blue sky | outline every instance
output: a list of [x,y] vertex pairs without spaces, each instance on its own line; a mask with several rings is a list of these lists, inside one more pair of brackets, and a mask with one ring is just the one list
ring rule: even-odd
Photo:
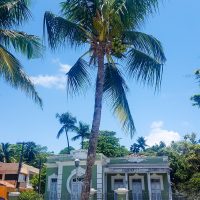
[[[200,110],[192,106],[190,99],[192,95],[199,92],[200,90],[193,75],[194,71],[200,66],[200,4],[199,0],[170,0],[164,2],[160,7],[160,11],[152,17],[151,16],[141,30],[157,37],[163,44],[167,58],[167,62],[164,68],[162,87],[160,92],[155,95],[153,89],[141,86],[134,81],[128,81],[130,89],[128,96],[130,106],[137,130],[135,137],[131,140],[129,136],[124,134],[117,119],[112,114],[107,104],[103,104],[103,110],[101,128],[103,130],[112,130],[117,132],[117,136],[121,139],[121,143],[128,148],[140,136],[145,136],[149,144],[154,144],[162,139],[168,143],[172,140],[178,140],[184,135],[191,132],[197,132],[200,139],[199,131],[200,127],[199,118]],[[37,90],[42,98],[44,103],[43,111],[20,91],[14,90],[0,79],[0,97],[1,101],[0,124],[0,128],[1,142],[5,142],[14,143],[20,141],[34,141],[39,144],[47,146],[51,150],[57,152],[66,146],[66,139],[63,134],[59,140],[55,139],[60,126],[55,116],[56,113],[61,113],[69,111],[81,121],[91,124],[93,112],[94,96],[94,86],[84,95],[71,99],[67,99],[65,87],[65,80],[64,71],[69,68],[84,51],[84,49],[73,50],[68,48],[60,50],[56,52],[52,52],[47,48],[42,59],[33,60],[29,61],[17,54],[22,62],[26,71],[35,81]],[[29,33],[34,34],[42,37],[42,23],[44,11],[49,10],[58,13],[59,11],[58,1],[40,0],[33,0],[31,8],[33,15],[33,19],[21,29]],[[79,142],[71,143],[72,146],[79,148]]]

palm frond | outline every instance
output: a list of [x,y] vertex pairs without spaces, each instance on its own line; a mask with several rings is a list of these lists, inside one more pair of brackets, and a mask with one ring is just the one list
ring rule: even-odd
[[78,60],[70,70],[67,74],[67,93],[70,94],[79,94],[81,90],[85,87],[90,84],[90,79],[88,69],[89,66],[87,62],[81,58],[78,59]]
[[81,135],[77,135],[73,137],[72,136],[72,141],[75,141],[80,139],[81,137]]
[[[147,15],[151,14],[158,9],[158,2],[161,2],[157,0],[125,0],[125,4],[126,12],[124,12],[121,16],[123,23],[127,29],[133,29],[141,25],[142,21],[143,23]],[[121,0],[116,0],[116,2],[121,2]]]
[[87,37],[88,37],[86,32],[79,26],[75,23],[73,22],[58,16],[57,16],[50,12],[46,12],[44,16],[44,26],[43,24],[44,32],[45,35],[45,27],[46,27],[48,39],[49,44],[52,49],[55,49],[60,46],[65,45],[67,43],[73,46],[77,46],[82,45],[85,41],[86,43]]
[[14,31],[6,30],[0,30],[0,44],[4,45],[6,48],[10,47],[11,44],[15,50],[18,51],[19,51],[25,55],[30,59],[31,58],[36,58],[42,56],[42,50],[43,48],[40,42],[40,39],[37,37],[33,35],[29,35],[23,32]]
[[58,132],[56,137],[58,138],[56,139],[59,139],[61,135],[64,131],[65,130],[65,126],[66,125],[62,126],[60,130]]
[[92,30],[92,18],[96,13],[100,4],[99,1],[93,0],[67,0],[69,1],[62,2],[61,5],[61,11],[64,16],[74,22],[80,24],[85,28]]
[[200,94],[197,94],[193,96],[192,95],[191,99],[193,102],[193,106],[198,106],[200,109]]
[[38,95],[38,94],[35,89],[34,86],[31,81],[23,70],[23,69],[19,61],[10,53],[2,46],[0,44],[0,77],[1,75],[4,79],[6,81],[13,87],[22,90],[28,96],[30,97],[37,103],[42,107],[42,101]]
[[146,84],[152,86],[154,85],[156,89],[160,87],[162,78],[163,68],[163,63],[147,54],[141,51],[135,49],[131,49],[128,53],[127,58],[127,70],[129,75],[134,78],[138,81],[140,81],[144,84]]
[[21,25],[23,22],[28,20],[31,16],[30,10],[28,8],[30,1],[28,0],[0,0],[0,28],[8,28],[14,25]]
[[163,48],[160,42],[156,38],[152,36],[141,32],[135,31],[125,31],[124,34],[124,42],[128,44],[126,45],[130,45],[135,49],[141,51],[150,55],[155,58],[155,59],[161,63],[162,63],[166,62],[166,59]]
[[122,124],[122,126],[125,131],[130,133],[131,137],[133,136],[135,132],[135,128],[133,119],[131,114],[126,96],[126,92],[128,88],[120,72],[117,68],[115,64],[111,63],[107,63],[105,66],[105,75],[104,92],[108,100],[111,100],[112,104],[112,108],[114,112],[117,116]]

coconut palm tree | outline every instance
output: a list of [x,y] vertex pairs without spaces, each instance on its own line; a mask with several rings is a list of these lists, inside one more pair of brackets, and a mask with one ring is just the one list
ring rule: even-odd
[[[96,71],[96,79],[94,111],[92,126],[89,143],[86,172],[81,196],[83,200],[88,200],[90,191],[90,185],[92,173],[92,167],[94,164],[96,156],[97,138],[98,138],[101,116],[103,96],[105,96],[105,100],[111,101],[111,107],[116,115],[118,116],[123,128],[133,136],[135,129],[134,123],[126,96],[128,88],[124,77],[130,77],[135,79],[140,82],[159,88],[161,82],[163,67],[166,59],[160,42],[152,36],[139,31],[140,26],[144,21],[147,15],[152,13],[158,8],[158,0],[69,0],[61,3],[61,15],[59,16],[47,11],[44,16],[44,29],[47,34],[50,48],[54,50],[60,47],[68,45],[76,48],[85,45],[88,49],[77,61],[67,74],[67,92],[71,95],[79,93],[82,89],[91,84],[90,70]],[[87,60],[83,58],[87,56]]]
[[89,138],[90,133],[89,130],[89,125],[85,124],[81,122],[79,122],[79,126],[77,128],[76,126],[75,132],[78,134],[71,139],[74,141],[81,139],[81,148],[83,149],[84,140]]
[[13,152],[13,148],[12,150],[11,144],[7,143],[1,143],[1,146],[0,151],[2,152],[0,152],[2,160],[4,163],[10,163],[12,160]]
[[57,138],[60,138],[61,134],[64,133],[66,134],[67,141],[68,153],[69,155],[70,151],[70,147],[69,142],[68,132],[70,131],[74,131],[76,129],[75,125],[76,121],[76,118],[72,116],[69,112],[65,112],[67,113],[64,113],[60,115],[57,112],[56,117],[56,119],[57,117],[59,121],[62,126],[60,130],[59,130],[57,134]]
[[29,4],[29,0],[0,0],[0,76],[8,83],[13,87],[22,90],[36,102],[42,105],[42,101],[35,90],[34,86],[31,81],[27,75],[24,71],[22,65],[18,59],[9,51],[14,50],[23,54],[29,59],[34,58],[41,56],[41,52],[42,48],[39,38],[33,35],[30,35],[20,31],[13,30],[26,21],[30,18],[31,14],[28,8]]

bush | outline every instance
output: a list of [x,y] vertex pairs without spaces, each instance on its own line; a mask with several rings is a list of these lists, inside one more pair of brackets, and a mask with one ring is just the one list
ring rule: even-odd
[[18,200],[43,200],[42,196],[37,193],[33,191],[24,191],[26,192],[22,192],[19,197]]

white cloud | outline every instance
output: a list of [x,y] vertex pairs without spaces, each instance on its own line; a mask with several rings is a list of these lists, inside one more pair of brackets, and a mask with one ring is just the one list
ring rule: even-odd
[[71,67],[70,65],[61,63],[59,59],[53,59],[52,62],[59,66],[59,70],[58,74],[54,75],[47,75],[49,74],[34,76],[30,77],[32,81],[35,85],[41,86],[47,88],[65,89],[67,80],[67,78],[65,74],[69,71]]
[[167,130],[163,128],[164,122],[162,121],[156,121],[151,124],[151,130],[147,137],[145,137],[147,145],[151,146],[157,144],[161,143],[159,142],[161,141],[165,142],[166,145],[171,145],[169,144],[173,141],[177,141],[181,139],[181,137],[179,133],[172,130]]
[[47,88],[51,88],[64,89],[66,86],[66,76],[64,75],[57,75],[53,76],[49,75],[40,75],[36,76],[32,76],[31,79],[35,85],[37,85]]
[[61,63],[59,59],[53,59],[53,61],[52,59],[53,63],[57,64],[59,67],[59,71],[62,73],[66,73],[70,70],[71,66],[70,65]]

